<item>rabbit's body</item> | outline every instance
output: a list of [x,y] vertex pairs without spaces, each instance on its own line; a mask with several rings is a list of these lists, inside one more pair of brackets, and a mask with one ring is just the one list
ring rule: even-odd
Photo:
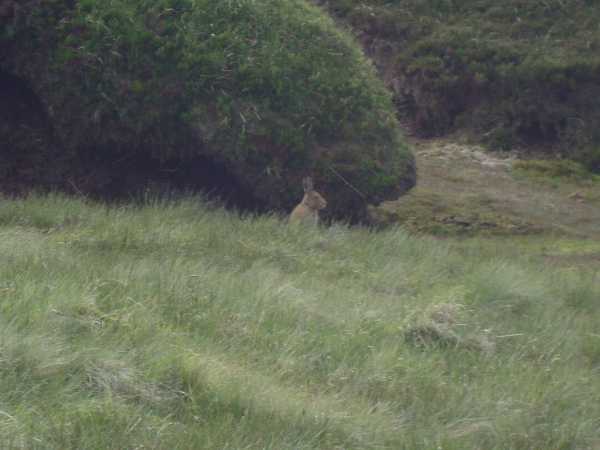
[[303,185],[305,194],[301,202],[294,208],[289,217],[289,223],[297,223],[301,222],[318,224],[319,218],[319,211],[327,207],[327,202],[318,192],[314,190],[312,180],[311,178],[305,178],[303,181]]

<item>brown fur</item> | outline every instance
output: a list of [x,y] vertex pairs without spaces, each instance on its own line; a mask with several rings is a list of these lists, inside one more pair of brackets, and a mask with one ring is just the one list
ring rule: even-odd
[[318,192],[314,190],[312,180],[312,179],[308,177],[303,180],[303,185],[305,194],[301,202],[294,208],[289,217],[289,222],[292,223],[304,222],[317,224],[319,220],[319,211],[327,207],[327,202]]

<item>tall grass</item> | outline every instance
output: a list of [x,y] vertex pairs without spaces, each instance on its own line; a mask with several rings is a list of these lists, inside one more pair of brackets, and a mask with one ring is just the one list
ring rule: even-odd
[[337,224],[328,228],[287,227],[277,216],[255,217],[226,212],[193,198],[170,203],[155,201],[143,206],[107,207],[57,196],[0,202],[0,447],[52,449],[197,448],[234,449],[569,449],[594,448],[600,441],[600,389],[599,286],[597,274],[580,274],[536,266],[527,260],[460,252],[451,244],[407,235],[401,228],[378,233]]

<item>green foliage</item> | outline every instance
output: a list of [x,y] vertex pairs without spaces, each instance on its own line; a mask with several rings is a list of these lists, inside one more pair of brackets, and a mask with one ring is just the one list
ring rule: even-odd
[[[53,126],[65,150],[77,158],[105,158],[120,161],[142,151],[157,159],[186,158],[200,152],[227,164],[245,186],[255,188],[272,207],[288,203],[298,190],[296,184],[303,174],[315,170],[319,158],[331,165],[335,159],[374,159],[362,189],[367,197],[398,195],[398,186],[414,176],[410,153],[399,134],[390,96],[351,37],[336,28],[332,20],[319,9],[302,0],[235,0],[229,1],[203,0],[79,0],[71,10],[64,6],[72,3],[65,0],[42,6],[29,4],[30,19],[12,39],[13,56],[1,62],[9,71],[27,79],[53,112]],[[324,171],[314,174],[334,187],[343,184]],[[360,167],[338,167],[350,179]],[[23,52],[37,46],[34,58],[24,58]],[[346,144],[355,142],[358,154],[349,154]],[[344,208],[340,199],[338,213]]]
[[483,0],[453,1],[449,0],[388,2],[377,0],[349,3],[342,0],[329,1],[332,11],[373,37],[385,41],[374,44],[375,58],[381,46],[392,50],[381,53],[380,62],[387,74],[394,72],[403,84],[397,93],[404,112],[414,119],[421,132],[438,135],[460,127],[474,131],[492,148],[506,149],[522,143],[554,145],[564,154],[581,161],[593,170],[598,170],[598,155],[588,149],[597,148],[600,140],[596,131],[600,123],[600,110],[595,100],[600,94],[600,34],[596,25],[600,19],[600,7],[595,3],[582,0],[564,0],[537,2]]
[[145,206],[107,207],[80,200],[52,196],[0,202],[0,441],[5,448],[100,449],[148,448],[161,449],[407,449],[542,449],[587,448],[600,439],[596,418],[600,416],[600,400],[598,323],[600,318],[598,273],[588,267],[585,273],[558,269],[530,257],[532,240],[491,242],[416,238],[397,228],[377,233],[357,227],[289,227],[276,217],[241,217],[213,207],[196,198],[172,202],[149,201]]

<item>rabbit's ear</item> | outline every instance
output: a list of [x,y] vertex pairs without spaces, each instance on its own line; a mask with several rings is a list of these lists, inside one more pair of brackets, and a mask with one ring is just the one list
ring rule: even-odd
[[303,180],[303,184],[304,192],[309,192],[313,190],[313,182],[311,177],[305,177]]

